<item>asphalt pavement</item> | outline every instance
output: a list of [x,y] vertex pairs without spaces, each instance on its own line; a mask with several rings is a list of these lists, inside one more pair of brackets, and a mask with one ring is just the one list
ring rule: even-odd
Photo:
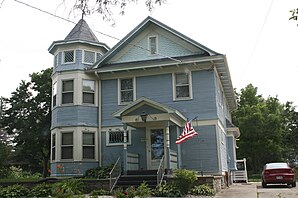
[[257,198],[257,183],[234,183],[234,184],[227,188],[223,189],[214,196],[214,198],[241,198]]

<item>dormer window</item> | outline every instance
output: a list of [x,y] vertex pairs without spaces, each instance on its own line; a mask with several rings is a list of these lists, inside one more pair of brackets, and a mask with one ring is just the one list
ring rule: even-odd
[[91,64],[95,63],[95,59],[96,55],[95,52],[84,50],[84,53],[83,62],[87,64]]
[[63,54],[63,63],[65,64],[70,63],[74,63],[75,61],[75,52],[74,50],[70,50],[68,51],[64,51]]
[[158,54],[157,53],[157,36],[149,36],[148,39],[148,49],[150,53],[150,55]]

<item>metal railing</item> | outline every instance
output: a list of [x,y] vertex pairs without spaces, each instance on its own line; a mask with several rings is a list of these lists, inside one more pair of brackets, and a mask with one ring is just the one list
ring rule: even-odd
[[119,156],[118,158],[112,169],[109,174],[110,179],[109,183],[109,187],[111,193],[116,184],[118,180],[121,175],[121,161]]
[[165,156],[163,155],[160,162],[157,172],[157,185],[161,184],[162,183],[165,172]]

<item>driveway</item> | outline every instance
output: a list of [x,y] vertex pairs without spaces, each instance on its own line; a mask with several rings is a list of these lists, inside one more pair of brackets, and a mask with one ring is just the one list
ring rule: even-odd
[[298,198],[298,187],[292,188],[288,186],[284,185],[275,185],[269,186],[266,188],[262,187],[260,182],[256,182],[252,183],[238,183],[234,184],[228,188],[222,190],[216,194],[215,198],[268,198]]

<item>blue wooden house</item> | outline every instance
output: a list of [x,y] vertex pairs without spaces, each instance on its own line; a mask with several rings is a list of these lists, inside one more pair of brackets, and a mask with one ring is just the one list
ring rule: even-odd
[[[87,169],[112,164],[119,158],[123,166],[123,172],[131,170],[156,170],[161,166],[168,170],[179,169],[191,169],[203,174],[223,176],[236,168],[236,138],[240,136],[238,128],[233,125],[231,119],[231,113],[237,106],[226,56],[212,50],[151,17],[147,17],[111,49],[104,43],[99,41],[83,19],[79,21],[64,40],[53,42],[49,48],[49,52],[54,55],[54,69],[52,79],[53,88],[52,99],[51,158],[51,176],[82,176]],[[188,120],[199,134],[192,138],[180,144],[174,143]]]

